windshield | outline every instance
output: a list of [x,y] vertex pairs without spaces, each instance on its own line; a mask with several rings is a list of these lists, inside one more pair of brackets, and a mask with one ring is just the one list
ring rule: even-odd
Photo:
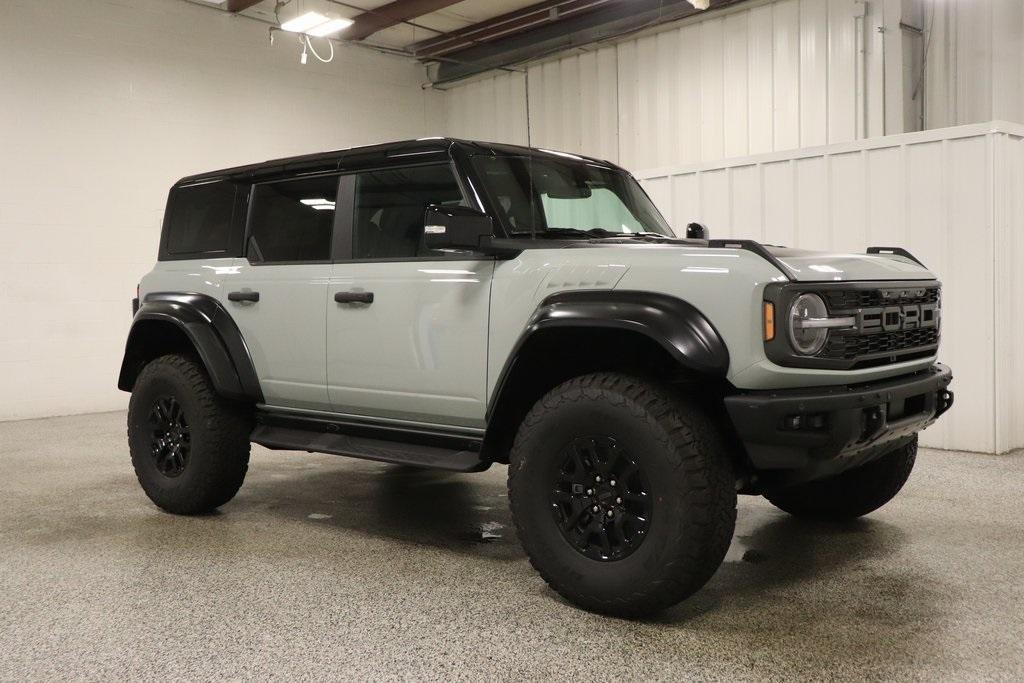
[[671,229],[650,200],[633,178],[626,173],[581,160],[577,161],[530,157],[501,157],[480,155],[473,157],[474,167],[482,177],[487,192],[511,233],[566,234],[589,232],[589,236],[615,236],[640,233],[652,233],[673,237]]

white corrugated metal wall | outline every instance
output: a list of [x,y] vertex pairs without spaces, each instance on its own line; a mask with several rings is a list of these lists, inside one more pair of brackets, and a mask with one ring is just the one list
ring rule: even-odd
[[497,74],[456,87],[446,92],[446,123],[449,134],[464,138],[519,144],[528,144],[525,73],[499,72]]
[[[597,46],[513,72],[497,73],[447,90],[448,130],[453,135],[558,148],[615,160],[630,169],[717,159],[834,143],[930,128],[998,120],[1024,122],[1024,0],[753,0],[727,10],[680,22],[612,45]],[[527,137],[527,94],[529,99],[529,141]]]
[[734,160],[727,163],[703,163],[637,173],[650,194],[675,225],[696,219],[709,225],[716,236],[748,238],[815,249],[862,252],[870,245],[903,245],[935,271],[944,283],[942,360],[954,368],[957,403],[947,417],[924,434],[923,443],[935,447],[992,452],[1024,447],[1024,428],[1017,416],[1024,414],[1024,361],[1014,345],[1024,332],[1024,318],[1017,309],[1024,294],[1024,276],[1015,265],[1024,261],[1024,202],[1019,195],[1024,177],[1024,125],[995,123],[950,128]]
[[932,0],[926,5],[922,23],[929,33],[926,76],[922,85],[925,102],[925,122],[927,129],[992,120],[1024,121],[1024,0]]
[[524,123],[529,99],[529,143],[611,159],[631,168],[722,158],[857,139],[886,133],[882,44],[883,4],[849,0],[780,0],[757,2],[609,46],[598,47],[529,67],[526,73],[498,73],[448,90],[447,112],[451,135],[520,143],[527,143]]

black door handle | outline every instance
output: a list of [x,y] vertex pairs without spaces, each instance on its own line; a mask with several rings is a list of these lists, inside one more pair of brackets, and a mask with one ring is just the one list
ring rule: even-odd
[[236,291],[227,293],[229,301],[236,302],[248,301],[251,302],[257,302],[260,300],[260,296],[259,292],[253,291]]
[[336,292],[334,296],[334,300],[339,303],[355,303],[372,304],[374,300],[374,296],[373,292],[359,292],[347,291],[345,292]]

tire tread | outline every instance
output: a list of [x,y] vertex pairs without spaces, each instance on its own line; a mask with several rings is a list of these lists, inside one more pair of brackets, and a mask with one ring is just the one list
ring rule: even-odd
[[[725,445],[714,422],[691,402],[674,394],[664,387],[638,377],[617,373],[595,373],[574,378],[558,386],[539,400],[521,424],[510,455],[508,490],[517,531],[532,565],[553,589],[570,601],[595,611],[630,617],[651,613],[677,603],[703,586],[719,567],[731,542],[736,520],[735,478]],[[531,534],[522,525],[523,514],[517,511],[519,476],[532,432],[554,412],[568,403],[603,399],[626,410],[635,418],[647,422],[663,447],[686,490],[703,513],[689,525],[691,533],[679,534],[667,544],[670,551],[657,579],[630,594],[610,600],[583,593],[547,570],[538,556],[540,550],[531,541]]]

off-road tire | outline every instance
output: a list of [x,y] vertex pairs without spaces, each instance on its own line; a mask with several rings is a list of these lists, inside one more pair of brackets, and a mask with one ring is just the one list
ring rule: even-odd
[[[626,617],[644,616],[675,604],[702,588],[720,566],[732,539],[736,516],[736,486],[731,457],[714,420],[697,406],[655,382],[624,374],[602,373],[577,377],[556,387],[538,401],[519,427],[510,456],[508,491],[518,535],[533,566],[553,589],[576,605],[592,611]],[[629,555],[612,561],[588,558],[568,541],[559,528],[550,499],[550,476],[558,470],[561,454],[574,438],[603,433],[623,442],[651,483],[651,524],[644,538]]]
[[856,518],[873,512],[892,500],[907,481],[915,464],[918,445],[916,435],[911,442],[873,461],[835,476],[765,493],[765,497],[775,506],[795,516],[809,518],[839,520]]
[[[138,480],[147,495],[157,506],[171,513],[187,515],[209,512],[231,500],[242,485],[248,468],[252,414],[247,406],[227,400],[216,393],[203,367],[193,358],[177,354],[161,356],[147,364],[140,373],[133,388],[128,411],[128,436],[132,462]],[[180,473],[170,477],[161,471],[154,456],[152,412],[157,401],[169,398],[176,400],[187,423],[189,447],[187,459]]]

